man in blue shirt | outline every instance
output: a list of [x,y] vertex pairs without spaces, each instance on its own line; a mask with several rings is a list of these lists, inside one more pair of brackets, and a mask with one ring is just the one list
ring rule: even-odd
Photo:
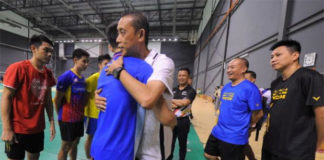
[[221,93],[221,101],[220,112],[217,125],[213,129],[208,139],[205,149],[205,158],[212,160],[217,159],[217,156],[220,156],[222,160],[244,160],[243,149],[244,145],[248,143],[248,132],[249,128],[257,122],[263,115],[261,101],[261,95],[256,85],[245,79],[244,74],[247,71],[249,64],[247,60],[243,58],[235,58],[228,64],[227,71],[227,75],[231,82],[225,85]]
[[[118,160],[122,159],[129,160],[133,159],[134,155],[135,129],[136,123],[137,103],[134,98],[130,95],[119,80],[119,76],[115,75],[109,75],[107,76],[104,70],[108,67],[105,67],[103,71],[102,71],[98,80],[98,89],[103,89],[99,96],[105,97],[107,100],[106,111],[104,112],[100,111],[98,119],[98,126],[94,136],[93,141],[91,148],[91,156],[97,160],[101,159]],[[140,59],[131,57],[124,57],[124,69],[136,79],[144,84],[150,76],[153,70],[152,70],[151,66],[144,61]]]
[[[135,133],[136,122],[137,104],[134,98],[130,95],[119,80],[119,73],[115,73],[112,75],[107,76],[105,72],[107,68],[106,66],[101,73],[98,82],[98,89],[102,90],[99,96],[105,97],[107,100],[106,110],[99,113],[97,130],[96,130],[91,147],[91,155],[94,159],[98,159],[121,160],[119,159],[132,160],[134,157]],[[124,64],[120,71],[125,70],[134,77],[134,78],[142,83],[146,84],[148,78],[151,76],[152,70],[151,66],[141,59],[130,57],[124,57]],[[119,49],[116,42],[116,39],[118,35],[117,26],[117,22],[109,26],[107,34],[110,45],[109,47],[112,51],[116,51]],[[113,59],[115,60],[120,56],[120,52],[114,55]]]

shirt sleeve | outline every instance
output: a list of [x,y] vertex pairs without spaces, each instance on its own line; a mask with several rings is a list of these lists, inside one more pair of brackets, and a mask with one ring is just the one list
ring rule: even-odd
[[165,86],[170,94],[172,95],[173,93],[172,91],[173,85],[174,67],[175,69],[174,63],[172,60],[164,55],[160,55],[156,60],[153,65],[153,72],[149,79],[148,78],[148,82],[154,80],[158,80],[162,82]]
[[305,76],[301,77],[304,79],[302,80],[303,90],[307,92],[305,92],[307,97],[306,98],[306,105],[315,106],[323,106],[324,104],[324,80],[323,76],[318,73],[314,71],[311,72]]
[[19,88],[23,79],[23,76],[21,75],[24,75],[23,70],[22,68],[15,64],[13,64],[8,67],[4,75],[4,78],[3,82],[4,86],[10,88],[15,89]]
[[71,83],[71,79],[69,75],[65,73],[59,77],[58,80],[57,84],[57,88],[56,88],[58,91],[65,92],[70,85]]
[[260,110],[262,109],[262,105],[261,94],[258,88],[253,84],[255,86],[251,86],[250,89],[250,94],[248,96],[248,101],[249,109],[252,111],[256,110]]
[[191,104],[195,98],[196,94],[195,90],[191,88],[188,92],[187,96],[185,97],[190,100]]

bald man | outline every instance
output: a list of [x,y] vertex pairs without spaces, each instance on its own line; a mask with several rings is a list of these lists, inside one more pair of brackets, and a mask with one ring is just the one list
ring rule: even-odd
[[257,86],[251,82],[245,79],[244,74],[248,69],[249,65],[248,61],[243,58],[236,58],[229,62],[227,69],[227,76],[231,82],[225,85],[221,91],[220,100],[221,100],[220,113],[218,119],[218,123],[214,127],[208,139],[205,149],[205,158],[211,160],[216,160],[218,156],[223,160],[244,160],[244,155],[243,151],[244,145],[248,144],[248,129],[252,126],[263,116],[261,100],[261,96],[259,90]]

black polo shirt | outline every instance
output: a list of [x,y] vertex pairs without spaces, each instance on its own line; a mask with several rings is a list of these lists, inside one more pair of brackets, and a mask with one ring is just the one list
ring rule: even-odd
[[[179,89],[179,86],[173,88],[173,95],[174,93],[173,99],[189,99],[191,103],[192,103],[196,95],[196,91],[189,85],[182,90]],[[178,117],[185,117],[190,115],[191,110],[191,106],[190,104],[187,106],[182,107],[178,107],[174,110],[174,114]]]

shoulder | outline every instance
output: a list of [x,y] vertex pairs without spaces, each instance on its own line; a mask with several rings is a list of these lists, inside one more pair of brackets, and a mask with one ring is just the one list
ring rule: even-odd
[[298,77],[308,78],[317,77],[315,76],[320,76],[322,75],[318,72],[317,71],[306,68],[301,68],[295,72],[297,72],[296,75],[297,73]]
[[73,71],[72,73],[69,69],[68,71],[66,71],[58,77],[58,81],[62,80],[63,79],[72,78],[73,74],[72,75]]
[[16,62],[10,65],[9,65],[7,70],[14,69],[21,69],[27,67],[27,60],[22,61]]
[[94,80],[98,79],[99,75],[99,72],[95,72],[97,73],[94,73],[87,78],[86,79],[87,82],[96,81]]
[[194,92],[195,92],[195,89],[191,87],[193,86],[190,85],[188,90]]
[[159,54],[157,58],[156,59],[156,63],[162,63],[168,65],[172,65],[170,66],[174,67],[174,61],[170,58],[164,54]]
[[271,82],[271,88],[277,84],[282,80],[282,77],[280,76],[278,77],[274,80]]

